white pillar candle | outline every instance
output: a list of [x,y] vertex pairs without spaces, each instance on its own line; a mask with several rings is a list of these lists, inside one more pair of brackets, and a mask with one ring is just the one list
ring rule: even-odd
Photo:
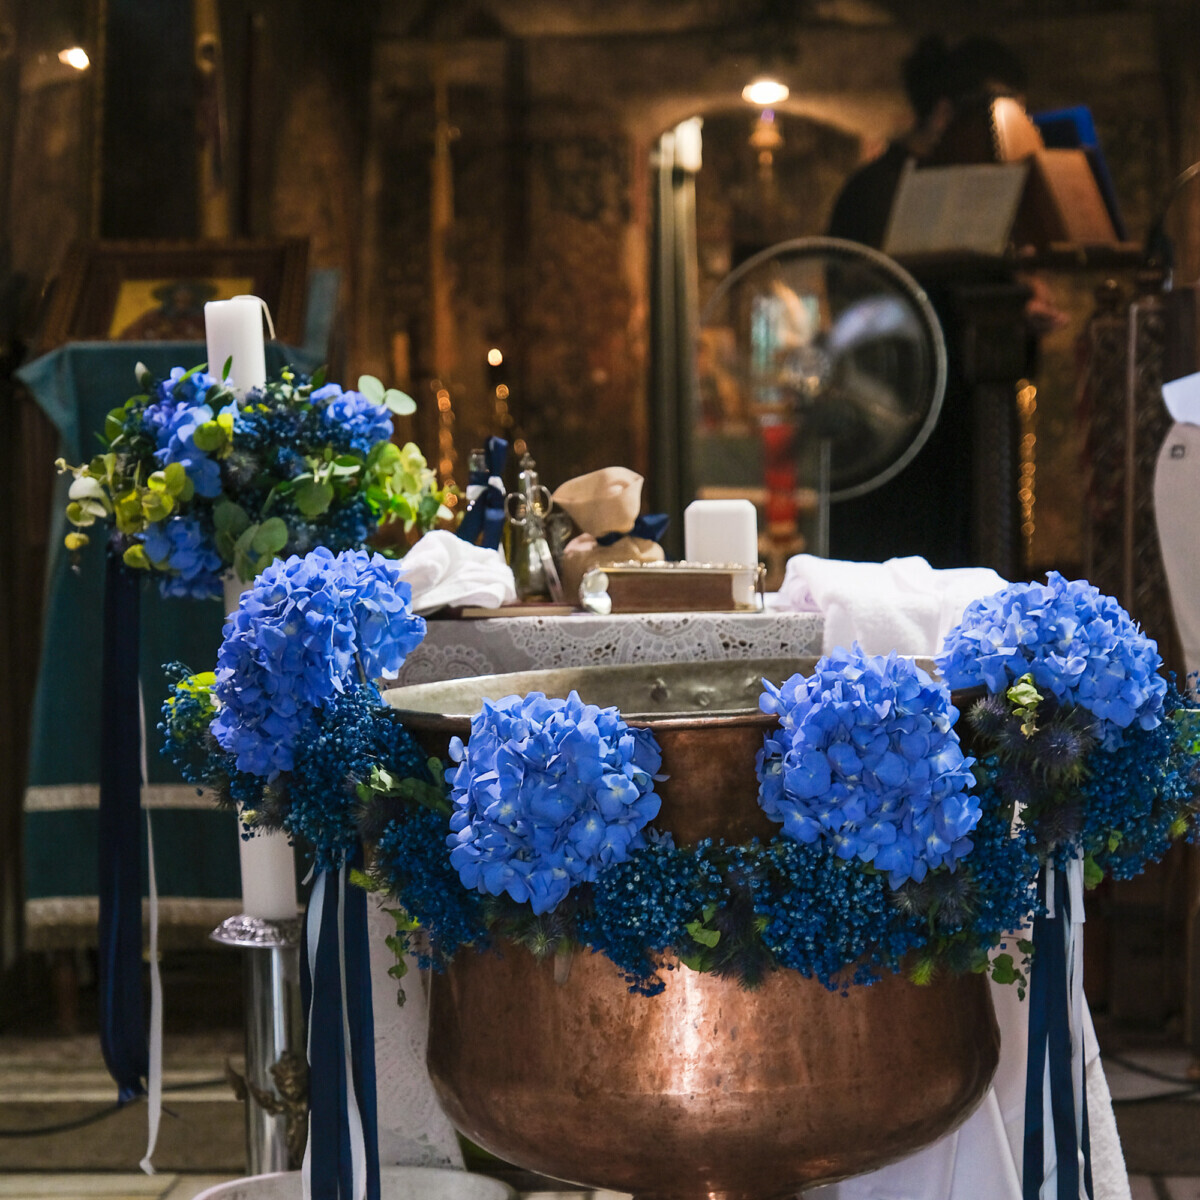
[[263,334],[263,302],[256,296],[238,296],[228,300],[206,302],[205,307],[205,322],[209,373],[219,380],[226,361],[232,360],[227,383],[239,395],[266,382],[265,348]]
[[[757,512],[753,503],[744,499],[698,500],[689,504],[684,514],[685,558],[691,562],[735,565],[753,567],[759,562],[758,547]],[[735,598],[739,603],[753,604],[755,599],[755,581],[753,575],[736,589]]]
[[[242,824],[239,816],[237,822],[242,888],[242,908],[245,915],[268,920],[291,919],[297,917],[298,907],[293,848],[283,832],[259,833],[248,839],[242,838]],[[236,610],[243,588],[237,577],[227,576],[224,582],[226,612]]]

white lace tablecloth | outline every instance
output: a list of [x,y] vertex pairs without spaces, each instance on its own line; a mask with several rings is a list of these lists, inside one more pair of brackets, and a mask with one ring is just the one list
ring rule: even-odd
[[408,657],[396,681],[399,685],[537,669],[569,668],[593,665],[781,658],[821,654],[823,619],[819,613],[695,613],[601,616],[581,613],[567,616],[532,616],[462,620],[430,618],[425,639]]

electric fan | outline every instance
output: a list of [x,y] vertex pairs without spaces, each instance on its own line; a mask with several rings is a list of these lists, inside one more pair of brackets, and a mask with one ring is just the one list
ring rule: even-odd
[[919,284],[893,260],[869,248],[833,238],[803,238],[780,243],[748,259],[721,282],[701,313],[693,439],[693,481],[700,495],[743,493],[758,498],[773,537],[793,535],[806,508],[815,515],[816,529],[807,543],[816,554],[827,555],[829,503],[864,495],[907,467],[932,432],[940,413],[946,378],[946,351],[938,319]]

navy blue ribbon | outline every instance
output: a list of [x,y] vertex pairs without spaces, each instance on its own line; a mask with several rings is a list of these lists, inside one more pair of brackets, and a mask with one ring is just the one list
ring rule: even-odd
[[112,548],[106,557],[101,681],[106,700],[102,707],[98,831],[98,954],[100,1041],[105,1064],[118,1086],[118,1102],[125,1103],[144,1093],[143,1080],[148,1071],[148,1050],[143,1003],[140,845],[141,733],[139,685],[139,580]]
[[[1023,1160],[1023,1200],[1038,1200],[1045,1180],[1044,1141],[1044,1101],[1046,1066],[1049,1062],[1050,1112],[1053,1128],[1057,1177],[1057,1200],[1079,1200],[1079,1150],[1083,1151],[1085,1195],[1093,1196],[1086,1092],[1082,1093],[1082,1148],[1076,1138],[1067,953],[1067,936],[1071,921],[1069,888],[1065,871],[1054,871],[1053,917],[1043,915],[1035,918],[1032,937],[1034,948],[1028,999],[1029,1017]],[[1048,906],[1046,871],[1044,867],[1039,882],[1039,899]]]
[[[355,1200],[348,1100],[352,1090],[361,1119],[366,1161],[366,1200],[380,1200],[373,1014],[367,932],[366,892],[352,885],[345,885],[344,922],[339,929],[339,893],[344,875],[352,867],[362,868],[363,857],[361,845],[343,871],[326,871],[320,912],[314,912],[311,895],[304,925],[308,931],[316,921],[319,935],[314,966],[310,966],[307,941],[301,956],[301,994],[309,1022],[310,1143],[309,1160],[312,1200]],[[344,952],[347,1011],[342,1010],[341,957]],[[349,1076],[344,1031],[348,1025],[350,1042]]]
[[[492,478],[502,479],[508,452],[507,440],[497,437],[488,437],[484,448],[486,469],[471,471],[468,480],[468,487],[472,492],[467,510],[458,529],[458,536],[473,544],[478,543],[490,549],[498,549],[502,538],[505,516],[505,492],[491,483]],[[483,490],[475,493],[476,487]]]
[[660,542],[669,524],[669,514],[660,513],[639,516],[632,529],[626,532],[610,532],[595,538],[598,545],[608,546],[625,537],[635,537]]

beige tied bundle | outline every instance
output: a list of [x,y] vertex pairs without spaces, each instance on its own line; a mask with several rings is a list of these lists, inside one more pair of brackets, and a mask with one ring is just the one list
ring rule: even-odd
[[643,477],[627,468],[608,467],[565,481],[553,494],[553,501],[566,512],[583,532],[565,546],[562,563],[563,584],[567,596],[576,600],[583,576],[589,569],[631,562],[659,562],[665,559],[662,547],[651,539],[627,535],[606,546],[596,540],[609,534],[632,530],[640,512]]

